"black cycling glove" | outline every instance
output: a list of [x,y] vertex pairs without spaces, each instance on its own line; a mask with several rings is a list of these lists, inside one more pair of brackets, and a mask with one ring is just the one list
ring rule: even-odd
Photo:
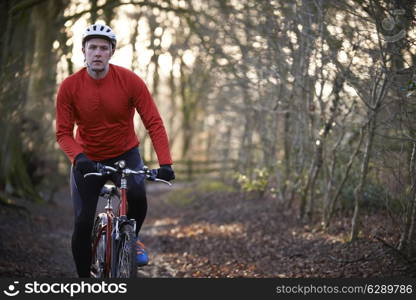
[[84,153],[79,153],[75,158],[75,169],[83,174],[97,172],[97,164],[88,158]]
[[171,165],[161,165],[159,169],[157,169],[157,178],[167,181],[171,181],[171,180],[175,179],[175,175]]

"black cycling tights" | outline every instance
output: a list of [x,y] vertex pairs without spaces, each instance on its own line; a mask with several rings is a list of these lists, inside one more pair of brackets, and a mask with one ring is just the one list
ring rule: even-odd
[[[74,206],[74,212],[75,216],[74,225],[74,229],[72,237],[72,251],[79,277],[90,277],[91,250],[91,237],[95,216],[99,194],[104,184],[109,180],[113,181],[119,187],[121,175],[112,175],[100,177],[96,176],[90,176],[86,178],[72,167],[70,184],[71,186],[71,195]],[[127,193],[128,203],[128,218],[134,218],[137,223],[136,234],[138,234],[146,216],[147,208],[147,203],[144,179],[144,175],[130,175],[127,180],[128,189]],[[127,168],[138,170],[142,168],[143,164],[137,146],[118,157],[108,160],[100,161],[100,163],[111,166],[116,162],[120,160],[125,160]]]

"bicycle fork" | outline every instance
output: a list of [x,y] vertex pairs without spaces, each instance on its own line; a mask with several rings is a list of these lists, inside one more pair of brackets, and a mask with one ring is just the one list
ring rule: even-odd
[[[123,172],[120,185],[121,202],[120,203],[120,211],[119,215],[121,219],[116,221],[118,222],[117,223],[115,227],[116,233],[116,240],[118,240],[119,235],[119,231],[120,225],[123,223],[127,222],[134,226],[134,232],[136,229],[136,223],[134,219],[128,220],[127,215],[127,178],[125,174]],[[119,225],[119,220],[120,224]]]
[[123,173],[122,175],[120,187],[121,193],[120,215],[119,213],[120,217],[122,216],[126,216],[127,212],[127,179],[125,174]]

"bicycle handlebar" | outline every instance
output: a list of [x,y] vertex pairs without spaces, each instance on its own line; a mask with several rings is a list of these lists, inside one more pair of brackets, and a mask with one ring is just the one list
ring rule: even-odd
[[116,173],[128,175],[132,174],[136,175],[140,174],[144,174],[147,180],[151,181],[160,182],[167,184],[170,186],[172,185],[170,182],[159,178],[156,178],[156,173],[154,168],[154,170],[148,169],[145,165],[142,170],[138,170],[138,171],[127,168],[120,168],[118,169],[110,166],[99,164],[97,165],[98,172],[93,172],[84,174],[84,178],[88,177],[89,176],[100,176],[109,175],[113,173]]

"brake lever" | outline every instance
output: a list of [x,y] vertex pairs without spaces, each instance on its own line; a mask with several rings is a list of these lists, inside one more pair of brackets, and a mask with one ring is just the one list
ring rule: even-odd
[[117,169],[109,166],[99,164],[101,165],[97,166],[99,167],[99,171],[104,172],[112,171],[113,172],[117,172]]
[[157,177],[157,169],[148,169],[147,171],[146,169],[147,180],[157,182],[161,182],[166,184],[170,186],[173,184],[168,181],[158,178]]
[[166,184],[170,186],[173,186],[171,185],[173,184],[168,181],[157,178],[155,178],[154,181],[157,182],[161,182]]
[[84,174],[84,178],[88,177],[89,176],[103,176],[103,174],[102,173],[98,173],[97,171],[97,173],[93,172],[94,173],[88,173]]

